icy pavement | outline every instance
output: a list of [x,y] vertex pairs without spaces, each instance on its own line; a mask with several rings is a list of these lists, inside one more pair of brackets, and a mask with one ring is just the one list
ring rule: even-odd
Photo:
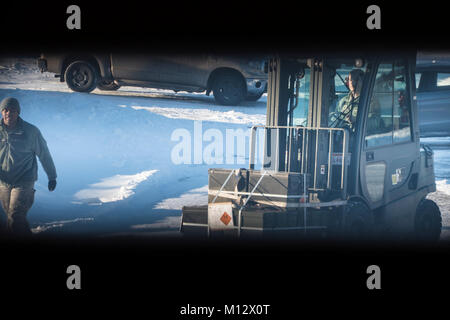
[[[123,87],[115,92],[94,90],[91,94],[74,93],[51,74],[38,72],[34,59],[2,59],[0,63],[0,99],[9,96],[17,97],[22,105],[22,117],[39,127],[47,141],[55,161],[58,173],[58,186],[53,193],[48,192],[46,174],[39,168],[39,179],[36,184],[36,200],[28,216],[35,233],[79,234],[86,233],[104,236],[113,235],[176,235],[178,230],[182,205],[206,204],[207,199],[207,170],[212,167],[245,167],[248,159],[236,157],[233,164],[208,164],[204,161],[196,162],[196,155],[192,153],[189,163],[173,164],[172,152],[179,142],[173,140],[176,130],[189,133],[193,148],[196,124],[201,123],[202,134],[207,133],[224,134],[226,130],[248,130],[250,125],[265,123],[266,95],[256,102],[246,102],[239,106],[227,107],[216,105],[213,97],[200,93],[187,93],[147,88]],[[442,240],[450,241],[450,171],[450,137],[422,139],[435,150],[435,171],[437,179],[437,192],[428,196],[437,202],[442,212],[443,222]],[[208,146],[215,141],[212,134],[202,147]]]

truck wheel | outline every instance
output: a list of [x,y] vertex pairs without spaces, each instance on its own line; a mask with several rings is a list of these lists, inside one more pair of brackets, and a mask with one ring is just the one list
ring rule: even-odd
[[349,202],[344,209],[344,213],[343,218],[342,227],[343,238],[350,241],[367,240],[371,239],[373,235],[374,227],[373,215],[370,209],[362,202]]
[[75,61],[70,64],[67,68],[65,72],[65,80],[69,88],[77,92],[91,92],[97,87],[98,77],[96,69],[87,61]]
[[416,214],[415,225],[415,231],[417,240],[429,242],[436,242],[439,240],[442,227],[442,222],[441,213],[438,207],[434,201],[427,199],[423,199],[419,204],[417,208]]
[[246,100],[249,101],[258,101],[260,99],[264,92],[261,93],[257,95],[247,95]]
[[113,81],[102,80],[98,82],[97,87],[99,89],[105,91],[115,91],[119,89],[121,87]]
[[227,72],[219,75],[215,80],[213,86],[213,92],[216,102],[222,105],[237,105],[245,98],[246,94],[246,88],[245,84],[240,75],[235,73]]

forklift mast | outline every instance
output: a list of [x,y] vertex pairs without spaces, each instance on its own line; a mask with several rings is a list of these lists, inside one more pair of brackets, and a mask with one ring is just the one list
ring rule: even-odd
[[[268,67],[269,75],[267,113],[265,132],[265,138],[264,169],[279,172],[298,172],[309,175],[309,190],[330,194],[330,190],[334,187],[340,191],[340,198],[345,199],[345,189],[346,169],[345,162],[342,162],[341,168],[336,167],[336,157],[346,158],[347,154],[349,134],[345,129],[328,127],[329,110],[334,98],[335,82],[334,77],[336,71],[324,64],[324,59],[314,58],[283,58],[277,57],[270,60]],[[299,93],[303,93],[302,98]]]

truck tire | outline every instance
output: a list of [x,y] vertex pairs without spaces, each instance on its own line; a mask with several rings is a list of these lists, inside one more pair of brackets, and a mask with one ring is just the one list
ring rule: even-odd
[[70,89],[77,92],[90,92],[94,90],[97,86],[98,78],[98,74],[95,68],[89,62],[85,61],[74,61],[67,67],[65,73],[64,77],[67,84]]
[[119,89],[121,87],[113,81],[102,80],[98,82],[97,87],[99,89],[105,91],[115,91]]
[[258,101],[260,99],[264,92],[259,93],[261,94],[255,95],[247,95],[246,100],[249,101]]
[[415,231],[417,240],[422,241],[430,242],[434,243],[438,241],[440,237],[442,226],[442,219],[440,209],[434,201],[427,199],[423,199],[419,204],[417,208],[415,222]]
[[374,228],[374,221],[372,212],[366,204],[362,202],[356,201],[349,201],[345,208],[344,207],[342,226],[342,235],[345,240],[354,241],[367,240],[371,240],[373,236]]
[[216,102],[222,105],[238,105],[246,96],[246,87],[245,83],[242,78],[238,73],[229,72],[225,72],[218,75],[214,81],[213,86],[213,92]]

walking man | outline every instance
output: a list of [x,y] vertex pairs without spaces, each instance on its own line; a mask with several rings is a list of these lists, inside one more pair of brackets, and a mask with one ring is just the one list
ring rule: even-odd
[[34,184],[37,179],[37,172],[38,170],[36,156],[38,157],[48,177],[49,182],[48,187],[49,191],[53,191],[56,186],[56,170],[45,140],[37,127],[23,120],[20,116],[20,106],[18,100],[14,98],[9,97],[2,100],[0,104],[0,109],[2,117],[0,124],[0,200],[2,208],[6,215],[6,231],[15,235],[30,235],[31,231],[26,218],[26,214],[33,204],[35,191]]

